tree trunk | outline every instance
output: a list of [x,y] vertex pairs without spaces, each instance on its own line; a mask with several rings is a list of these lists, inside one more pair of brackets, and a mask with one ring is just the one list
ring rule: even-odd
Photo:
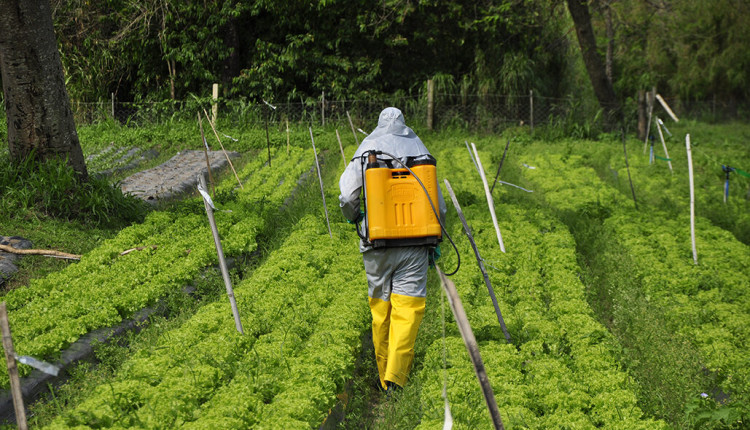
[[592,26],[587,0],[566,0],[570,14],[574,22],[582,56],[596,96],[601,107],[604,111],[609,125],[613,127],[619,119],[620,107],[611,82],[607,77],[605,66],[598,52]]
[[17,162],[32,156],[40,161],[56,158],[66,159],[81,179],[88,179],[88,174],[76,129],[65,83],[61,62],[54,33],[49,0],[0,0],[0,65],[8,126],[9,153],[12,161]]

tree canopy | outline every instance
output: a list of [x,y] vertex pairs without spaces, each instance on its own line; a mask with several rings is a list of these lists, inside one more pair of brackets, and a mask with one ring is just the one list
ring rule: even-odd
[[[428,77],[441,76],[449,90],[483,93],[526,94],[530,89],[550,97],[581,93],[575,65],[581,61],[572,21],[564,3],[551,0],[387,0],[241,1],[233,0],[169,2],[165,0],[52,0],[55,26],[72,99],[84,101],[107,100],[113,91],[121,101],[147,97],[183,99],[190,94],[205,94],[212,82],[223,82],[224,95],[279,99],[318,96],[322,90],[332,97],[364,97],[375,94],[415,91]],[[607,59],[609,77],[620,100],[635,96],[636,91],[657,85],[663,93],[688,99],[701,99],[716,96],[748,101],[750,90],[750,4],[736,0],[697,2],[690,0],[590,0],[591,20],[600,54]]]

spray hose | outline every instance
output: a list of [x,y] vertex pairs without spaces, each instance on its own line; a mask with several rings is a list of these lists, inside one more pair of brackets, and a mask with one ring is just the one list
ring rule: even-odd
[[[446,276],[451,276],[457,273],[460,267],[461,262],[460,258],[460,254],[455,243],[446,229],[436,208],[426,188],[418,176],[405,164],[395,156],[389,153],[382,151],[369,150],[362,153],[360,157],[361,163],[362,184],[364,189],[364,175],[366,160],[368,155],[385,155],[390,157],[404,168],[409,171],[419,184],[423,190],[434,214],[443,232],[452,246],[457,256],[457,265],[455,270],[449,273],[446,273]],[[359,225],[357,222],[357,232],[361,239],[366,240],[368,239],[361,234]],[[367,207],[365,202],[364,207]]]

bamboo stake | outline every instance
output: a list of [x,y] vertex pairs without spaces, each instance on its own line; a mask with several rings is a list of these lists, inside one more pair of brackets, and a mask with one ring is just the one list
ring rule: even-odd
[[673,174],[673,170],[671,162],[669,159],[670,158],[668,152],[664,137],[663,138],[663,133],[660,125],[659,122],[660,121],[658,117],[656,117],[656,127],[658,131],[663,148],[667,159],[668,165],[672,174]]
[[469,152],[471,158],[474,165],[481,177],[481,173],[480,171],[473,153],[472,152],[471,148],[469,146],[468,141],[465,140],[465,144],[468,152]]
[[690,198],[690,225],[693,259],[696,266],[698,263],[695,232],[695,207],[694,186],[694,182],[692,158],[690,139],[690,135],[686,133],[686,146],[689,176]]
[[8,319],[6,303],[2,302],[0,305],[0,329],[2,333],[2,341],[10,382],[11,393],[14,406],[16,421],[19,430],[26,430],[28,427],[25,410],[19,375],[16,362],[15,353],[10,329]]
[[204,114],[211,127],[214,134],[230,166],[231,170],[232,170],[237,181],[241,188],[241,189],[245,189],[235,169],[227,152],[224,147],[218,134],[213,123],[209,118],[204,108]]
[[17,254],[26,255],[39,255],[55,257],[61,258],[81,260],[81,255],[67,253],[62,251],[39,249],[17,249],[12,247],[8,245],[0,245],[0,251]]
[[316,168],[319,180],[321,192],[324,208],[326,220],[330,238],[332,239],[332,235],[327,208],[324,191],[323,181],[322,178],[316,150],[315,146],[314,139],[311,127],[309,127],[309,130],[311,138],[314,155]]
[[662,106],[667,112],[670,116],[675,122],[679,122],[679,120],[677,117],[668,105],[661,95],[657,94],[655,96],[656,98]]
[[348,120],[354,136],[355,138],[356,145],[359,146],[359,143],[358,139],[351,117],[348,110],[347,109],[346,113]]
[[204,204],[216,247],[219,261],[220,268],[230,303],[235,323],[236,328],[239,333],[244,334],[243,328],[233,290],[231,280],[225,260],[221,241],[213,213],[213,204],[207,194],[205,194],[205,179],[203,175],[198,175],[199,185],[198,189],[203,197]]
[[346,167],[347,164],[343,148],[338,128],[336,128],[336,134],[340,149],[343,161],[344,161],[344,166]]
[[484,266],[483,260],[480,255],[472,234],[455,194],[448,180],[444,178],[444,182],[454,205],[461,220],[466,234],[469,240],[475,255],[479,267],[482,274],[490,296],[499,322],[507,342],[511,344],[511,338],[508,332],[492,286],[487,272]]
[[215,191],[214,180],[212,175],[211,166],[208,153],[209,148],[204,132],[202,125],[202,119],[198,111],[198,121],[202,140],[204,144],[204,152],[208,171],[209,179],[211,186],[212,194],[215,198]]
[[510,142],[510,138],[508,138],[503,154],[496,173],[495,179],[493,182],[492,189],[491,187],[490,193],[492,194],[494,190],[494,188],[497,182],[498,182],[499,174],[503,165],[509,146]]
[[481,388],[495,429],[500,430],[504,428],[494,394],[481,357],[477,343],[456,288],[452,281],[444,274],[437,264],[436,269],[440,278],[443,288],[447,294],[449,303],[456,321],[459,331],[463,339],[471,360]]
[[488,183],[485,176],[482,164],[474,143],[472,141],[472,148],[474,152],[474,157],[476,161],[478,169],[480,173],[484,187],[488,204],[492,219],[496,232],[500,247],[501,251],[505,253],[506,252],[496,216],[494,208],[494,200],[490,191]]

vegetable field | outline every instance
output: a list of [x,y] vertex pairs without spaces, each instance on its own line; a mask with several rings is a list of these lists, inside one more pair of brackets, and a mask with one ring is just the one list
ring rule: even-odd
[[[660,158],[651,163],[641,141],[626,140],[627,165],[620,136],[603,135],[597,141],[536,139],[524,129],[512,129],[499,136],[418,133],[438,161],[438,177],[449,209],[448,229],[461,255],[461,269],[453,276],[475,336],[506,429],[717,429],[748,428],[750,415],[750,178],[733,172],[726,203],[722,164],[750,170],[750,127],[679,124],[667,141],[673,171]],[[223,175],[214,192],[215,214],[225,254],[235,261],[234,291],[245,333],[237,333],[222,284],[214,284],[217,294],[196,297],[191,312],[159,328],[149,327],[112,346],[123,358],[92,387],[82,382],[96,365],[65,370],[72,377],[30,408],[30,423],[36,428],[187,428],[192,429],[443,428],[447,399],[455,429],[493,428],[475,373],[434,271],[429,276],[427,310],[418,338],[410,383],[391,400],[376,389],[366,282],[356,233],[338,212],[338,177],[345,167],[333,129],[316,133],[331,232],[329,236],[312,150],[303,133],[295,133],[290,148],[274,145],[269,166],[264,145],[243,146],[242,189],[232,175]],[[117,324],[149,306],[154,306],[214,270],[218,260],[201,198],[197,195],[150,213],[142,224],[132,225],[65,268],[5,294],[16,353],[55,362],[64,350],[88,332]],[[507,343],[473,252],[442,181],[448,178],[475,237],[511,338]],[[493,198],[506,252],[500,250],[481,179],[464,141],[475,143],[487,176],[491,181],[503,159]],[[692,252],[685,133],[691,133],[694,149],[697,265]],[[438,265],[448,273],[459,263],[450,244],[444,241]],[[342,148],[348,157],[356,148],[353,141]],[[0,383],[8,389],[8,374],[1,372]],[[32,369],[19,364],[22,377]]]

